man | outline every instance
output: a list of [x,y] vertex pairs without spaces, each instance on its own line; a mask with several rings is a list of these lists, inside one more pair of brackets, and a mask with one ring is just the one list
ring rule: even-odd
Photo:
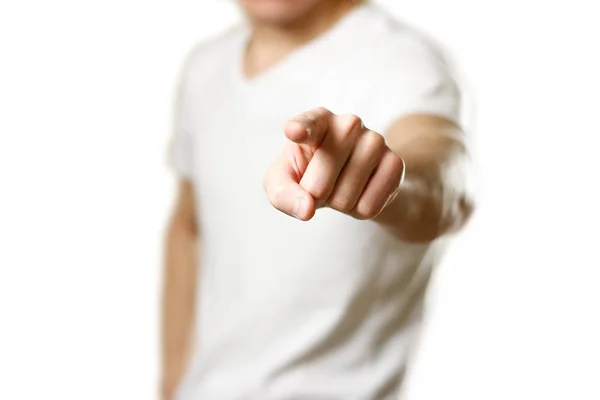
[[178,200],[167,236],[164,311],[162,396],[166,400],[254,400],[393,399],[398,395],[411,347],[421,321],[424,294],[433,265],[437,264],[446,236],[463,226],[473,207],[464,185],[467,153],[459,115],[460,93],[441,54],[422,36],[395,20],[376,5],[352,0],[239,0],[248,22],[198,47],[191,53],[183,70],[177,105],[171,162],[181,178]]

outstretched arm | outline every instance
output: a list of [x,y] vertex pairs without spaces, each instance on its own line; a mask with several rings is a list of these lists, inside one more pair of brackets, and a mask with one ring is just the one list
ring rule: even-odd
[[388,204],[374,220],[390,229],[399,238],[409,241],[430,241],[442,235],[456,231],[463,226],[470,216],[474,208],[473,198],[467,189],[466,184],[470,160],[463,133],[456,125],[445,119],[429,115],[413,115],[398,121],[386,134],[386,141],[391,151],[402,158],[406,166],[404,182],[395,199]]
[[271,203],[281,211],[302,220],[310,220],[319,207],[329,207],[359,219],[372,219],[393,232],[399,239],[415,242],[427,242],[462,226],[472,211],[473,205],[465,187],[466,170],[468,157],[462,134],[457,126],[445,119],[430,115],[413,115],[400,119],[384,136],[365,127],[360,118],[354,115],[336,115],[323,108],[318,108],[292,118],[284,128],[288,141],[278,159],[274,162],[265,175],[265,189]]

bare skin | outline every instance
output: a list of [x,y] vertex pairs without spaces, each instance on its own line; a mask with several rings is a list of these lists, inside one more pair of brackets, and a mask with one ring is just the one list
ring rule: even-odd
[[462,185],[468,162],[468,156],[460,129],[450,121],[432,115],[413,115],[400,119],[384,136],[365,127],[359,117],[354,115],[336,115],[323,108],[317,108],[292,118],[284,128],[288,140],[281,154],[265,174],[264,187],[270,201],[277,209],[300,220],[310,220],[319,207],[328,207],[362,220],[372,219],[390,231],[399,239],[412,242],[428,242],[460,228],[472,213],[473,203]]
[[[284,130],[288,141],[275,161],[265,174],[264,187],[269,201],[278,209],[301,220],[310,220],[319,207],[329,207],[359,219],[372,219],[400,239],[407,241],[427,242],[461,227],[472,212],[473,204],[464,188],[456,184],[462,180],[468,157],[459,128],[449,121],[430,115],[414,115],[401,119],[387,132],[373,132],[363,126],[359,116],[335,115],[323,108],[316,108],[298,116],[291,116]],[[197,225],[193,185],[182,179],[175,210],[167,231],[165,270],[163,294],[163,321],[161,399],[171,400],[185,372],[190,355],[198,272],[197,252],[200,236]],[[296,49],[329,29],[359,2],[354,0],[239,0],[240,5],[252,24],[253,34],[245,55],[244,72],[249,79],[262,74]]]
[[175,391],[187,366],[191,352],[191,339],[194,321],[194,310],[198,269],[197,250],[199,236],[196,221],[196,212],[194,202],[194,190],[190,181],[182,180],[179,185],[178,196],[166,234],[165,267],[163,281],[162,317],[162,360],[161,397],[165,400],[172,399]]
[[242,0],[241,2],[252,25],[252,37],[246,52],[245,59],[244,71],[247,78],[253,78],[264,72],[299,47],[322,34],[330,28],[360,2],[353,0],[335,0],[323,1],[317,0],[283,1],[278,10],[271,11],[272,6],[268,7],[260,6],[265,0]]
[[[200,240],[194,203],[194,189],[191,182],[182,179],[179,185],[179,193],[173,215],[167,230],[166,240],[162,310],[162,359],[160,385],[161,399],[171,400],[185,372],[190,357],[195,299],[197,295],[197,277],[199,273],[199,266],[196,258]],[[265,71],[300,46],[316,37],[334,24],[357,3],[353,0],[286,0],[275,2],[267,0],[240,0],[240,5],[252,24],[253,30],[252,39],[246,53],[244,68],[248,77],[255,76]]]

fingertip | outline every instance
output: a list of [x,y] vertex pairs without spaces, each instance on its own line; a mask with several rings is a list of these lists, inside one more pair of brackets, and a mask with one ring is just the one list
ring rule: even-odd
[[308,221],[314,217],[316,210],[315,201],[310,194],[306,193],[296,197],[293,209],[291,213],[296,219],[303,221]]
[[310,211],[306,213],[303,217],[297,219],[301,220],[299,221],[307,222],[311,220],[314,216],[316,214],[316,210],[314,206]]
[[309,135],[309,129],[306,123],[300,120],[292,119],[287,122],[284,127],[284,132],[287,138],[292,141],[297,143],[305,140]]

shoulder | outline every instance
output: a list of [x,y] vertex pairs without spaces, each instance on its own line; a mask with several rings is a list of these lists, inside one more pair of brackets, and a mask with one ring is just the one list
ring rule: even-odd
[[211,70],[217,71],[222,64],[233,52],[236,46],[245,34],[245,26],[240,24],[231,27],[219,33],[199,42],[190,49],[184,59],[181,71],[183,80],[188,80],[198,75],[202,76],[206,76],[210,74]]
[[464,88],[455,63],[447,51],[440,43],[417,28],[393,15],[381,7],[373,4],[369,6],[363,20],[366,35],[361,38],[364,51],[355,59],[356,66],[353,70],[353,76],[360,82],[368,82],[367,93],[371,105],[366,106],[365,115],[372,117],[374,130],[386,131],[392,122],[404,116],[415,114],[429,114],[443,117],[463,126],[464,122],[462,117]]
[[417,75],[421,72],[432,72],[432,68],[438,71],[443,70],[451,75],[456,67],[456,63],[450,53],[440,41],[426,33],[422,30],[395,15],[378,5],[369,4],[368,21],[372,32],[370,36],[372,41],[369,52],[372,57],[385,65],[391,73],[405,71]]
[[411,99],[422,104],[416,110],[426,111],[443,116],[453,121],[469,132],[473,131],[476,117],[476,103],[475,92],[469,78],[460,62],[443,42],[415,26],[393,15],[382,8],[378,8],[377,15],[381,28],[380,42],[376,45],[374,57],[380,61],[378,81],[383,93],[402,92],[407,94]]

